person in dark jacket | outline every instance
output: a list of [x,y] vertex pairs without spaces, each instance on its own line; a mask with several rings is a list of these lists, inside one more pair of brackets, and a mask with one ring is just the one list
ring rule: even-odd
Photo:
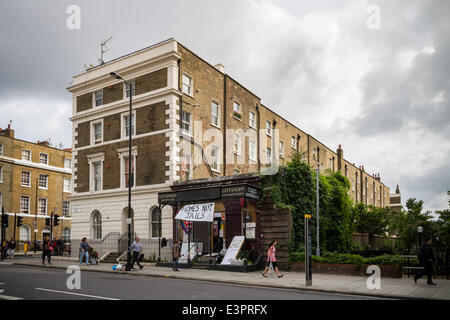
[[48,236],[45,236],[45,237],[42,244],[42,264],[45,265],[45,259],[47,256],[48,260],[48,264],[51,264],[50,259],[51,261],[51,252],[50,248],[51,244],[50,240]]
[[80,265],[82,265],[83,257],[85,257],[86,263],[87,266],[89,263],[89,251],[90,247],[87,241],[87,239],[85,236],[82,240],[82,241],[80,244],[80,250],[79,248],[80,254]]
[[414,278],[414,282],[417,283],[417,280],[421,278],[422,276],[426,274],[427,276],[427,284],[430,285],[436,285],[436,283],[432,282],[432,277],[434,257],[433,251],[431,246],[432,242],[432,238],[428,238],[423,246],[420,248],[419,253],[419,260],[424,269],[420,271],[416,274]]

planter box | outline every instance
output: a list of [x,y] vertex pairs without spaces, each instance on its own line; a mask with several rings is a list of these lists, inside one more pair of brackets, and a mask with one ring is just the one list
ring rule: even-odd
[[[358,271],[354,264],[332,264],[312,263],[312,273],[337,274],[342,275],[365,276],[369,276],[366,271],[369,265],[363,265]],[[401,270],[402,270],[401,266],[391,265],[381,265],[380,268],[382,277],[386,277],[401,278],[402,276]],[[290,270],[296,272],[305,272],[304,262],[300,263],[294,262],[291,266]]]

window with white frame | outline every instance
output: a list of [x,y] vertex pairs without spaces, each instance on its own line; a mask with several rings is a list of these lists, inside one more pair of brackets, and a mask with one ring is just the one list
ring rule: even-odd
[[44,215],[48,214],[47,213],[47,199],[45,198],[38,198],[38,213]]
[[284,158],[284,142],[280,141],[279,144],[279,154],[281,158]]
[[91,182],[92,187],[92,191],[101,191],[102,189],[102,162],[100,161],[94,161],[96,162],[92,162],[92,178]]
[[266,163],[270,164],[272,161],[272,152],[271,148],[267,147],[266,150]]
[[352,180],[352,190],[354,193],[355,189],[355,182],[356,181]]
[[151,237],[156,238],[160,236],[161,222],[161,216],[160,211],[158,207],[157,207],[153,209],[151,213]]
[[333,158],[329,158],[329,168],[332,169],[333,169]]
[[69,243],[70,241],[70,229],[68,228],[64,228],[62,237],[65,243]]
[[269,136],[273,135],[272,134],[272,130],[270,121],[266,121],[266,134]]
[[293,136],[291,136],[291,147],[292,149],[296,149],[296,138]]
[[249,113],[249,126],[256,129],[256,120],[255,113],[251,111]]
[[[96,122],[92,124],[92,135],[93,133],[92,141],[94,144],[101,143],[103,138],[102,122],[100,121],[101,122]],[[125,125],[126,127],[126,124]]]
[[0,144],[0,155],[3,155],[3,144]]
[[3,183],[3,168],[4,167],[0,166],[0,183]]
[[219,171],[219,149],[218,147],[213,145],[211,148],[211,168],[216,171]]
[[0,211],[2,207],[3,206],[2,201],[2,193],[0,193]]
[[249,159],[255,161],[256,161],[256,145],[255,141],[250,140],[249,143]]
[[185,152],[182,152],[181,155],[181,179],[184,180],[188,180],[192,179],[192,170],[191,159],[191,155]]
[[211,107],[211,124],[216,125],[214,126],[219,126],[219,105],[217,102],[213,101],[212,100]]
[[70,187],[71,187],[70,184],[70,179],[66,178],[63,178],[63,192],[71,193],[69,192],[71,192]]
[[30,227],[26,226],[27,225],[22,225],[20,228],[20,241],[23,242],[27,242],[31,240],[31,232]]
[[48,165],[49,163],[48,154],[42,153],[40,153],[40,162],[41,164],[45,164]]
[[64,161],[64,168],[67,169],[71,169],[71,159],[65,158]]
[[96,107],[102,105],[103,103],[103,91],[101,90],[99,91],[98,91],[94,93],[95,105]]
[[92,238],[95,239],[102,239],[102,218],[100,212],[97,210],[96,210],[92,213],[91,220],[91,230]]
[[234,101],[233,104],[233,117],[236,119],[241,120],[242,118],[241,106],[238,102]]
[[21,186],[28,187],[32,186],[31,185],[31,173],[26,171],[22,171],[21,174]]
[[48,177],[50,176],[43,174],[39,174],[39,176],[38,185],[40,189],[48,189]]
[[132,96],[135,96],[135,80],[132,80],[127,82],[129,83],[127,84],[124,84],[126,93],[126,98],[129,98],[130,96],[130,85],[128,85],[131,84],[131,88]]
[[182,121],[181,126],[182,132],[188,135],[191,135],[191,113],[184,111],[182,111]]
[[131,131],[131,134],[131,135],[135,135],[135,115],[136,114],[132,113],[131,118],[131,130],[130,129],[130,116],[129,114],[123,115],[122,120],[123,120],[123,124],[124,132],[123,131],[124,137],[129,137]]
[[192,78],[189,76],[183,73],[182,78],[182,89],[183,93],[185,93],[192,96],[193,94]]
[[135,169],[134,158],[132,155],[131,162],[131,175],[129,169],[130,171],[129,164],[130,166],[129,159],[131,159],[127,156],[125,156],[124,159],[123,164],[124,162],[124,171],[123,169],[124,175],[124,185],[127,189],[128,188],[130,184],[132,188],[133,187],[135,186]]
[[31,161],[31,150],[26,149],[22,149],[22,160],[29,161]]
[[63,201],[62,206],[62,210],[63,216],[68,217],[70,217],[70,202],[68,201]]
[[233,153],[240,155],[241,153],[241,138],[240,134],[234,134],[233,137]]
[[302,157],[300,158],[302,158],[302,162],[305,163],[307,162],[306,153],[302,153]]
[[21,196],[20,201],[20,213],[24,213],[26,214],[30,213],[30,200],[28,196]]

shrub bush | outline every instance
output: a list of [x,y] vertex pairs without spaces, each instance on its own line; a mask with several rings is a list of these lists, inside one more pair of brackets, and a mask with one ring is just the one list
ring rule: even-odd
[[[361,268],[363,264],[374,265],[403,265],[407,264],[407,259],[403,258],[399,255],[391,255],[387,254],[375,257],[367,258],[363,258],[362,256],[353,254],[343,254],[331,252],[325,252],[321,257],[312,255],[312,260],[314,263],[337,264],[354,264],[357,269]],[[293,262],[304,262],[305,256],[303,252],[295,252],[289,254],[288,259],[289,264]],[[418,258],[411,258],[410,261],[410,265],[414,266],[419,264]]]

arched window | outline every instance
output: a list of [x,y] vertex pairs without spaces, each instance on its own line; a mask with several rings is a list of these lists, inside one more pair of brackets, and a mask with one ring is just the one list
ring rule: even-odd
[[99,211],[95,210],[92,214],[92,235],[92,239],[102,239],[102,220],[101,215]]
[[30,241],[31,237],[30,236],[31,232],[29,227],[25,225],[22,225],[20,228],[20,241],[22,242],[26,242]]
[[161,217],[159,207],[155,207],[151,212],[151,220],[150,224],[151,232],[151,237],[155,238],[160,236],[160,231]]
[[63,238],[64,242],[68,243],[69,241],[70,243],[70,229],[68,228],[64,228],[63,233]]

